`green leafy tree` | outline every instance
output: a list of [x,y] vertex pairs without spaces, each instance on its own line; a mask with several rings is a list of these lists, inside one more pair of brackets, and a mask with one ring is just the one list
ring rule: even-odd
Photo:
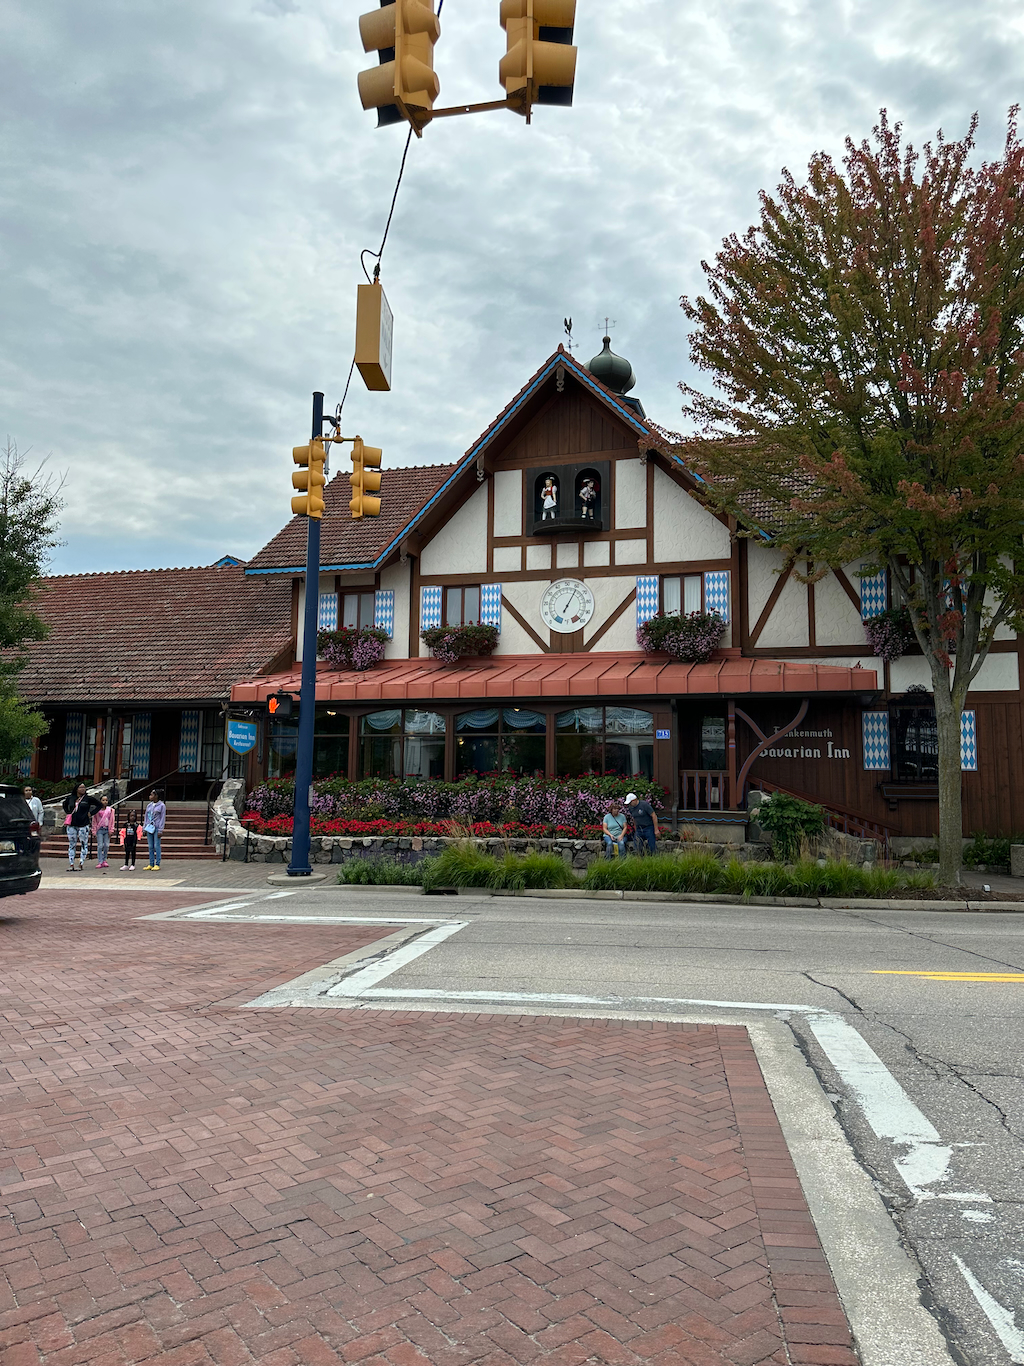
[[789,563],[808,556],[818,578],[834,566],[866,559],[863,574],[887,568],[895,593],[907,603],[917,641],[930,668],[938,732],[940,877],[949,884],[959,880],[962,828],[960,729],[965,697],[1001,626],[1024,629],[1024,153],[1013,108],[1002,154],[994,161],[974,164],[976,118],[962,141],[937,140],[916,152],[883,112],[871,140],[848,142],[841,167],[823,152],[811,157],[805,184],[786,171],[775,195],[762,192],[760,223],[725,240],[713,263],[705,263],[707,295],[684,300],[694,362],[714,380],[709,394],[684,383],[684,411],[696,425],[696,438],[663,437],[707,479],[719,504],[751,527],[751,506]]
[[46,637],[48,628],[35,610],[37,582],[45,571],[51,550],[60,544],[57,534],[63,481],[45,471],[45,461],[30,469],[11,437],[0,453],[0,771],[13,769],[48,726],[42,713],[29,706],[18,694],[17,679],[28,660],[27,646]]

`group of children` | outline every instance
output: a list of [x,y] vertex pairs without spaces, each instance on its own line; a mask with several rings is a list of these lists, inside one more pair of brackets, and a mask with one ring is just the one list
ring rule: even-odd
[[84,870],[89,851],[90,834],[96,839],[96,869],[108,869],[110,844],[121,840],[125,859],[120,871],[135,871],[137,843],[146,835],[150,858],[146,871],[160,870],[161,838],[166,818],[166,807],[158,790],[152,791],[144,813],[128,811],[121,825],[117,811],[105,796],[95,797],[88,793],[83,783],[63,801],[68,842],[69,871]]

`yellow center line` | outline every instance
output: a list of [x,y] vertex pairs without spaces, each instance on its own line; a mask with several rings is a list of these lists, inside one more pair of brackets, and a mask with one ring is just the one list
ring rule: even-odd
[[1005,972],[1001,973],[960,972],[936,970],[872,970],[873,975],[892,975],[911,976],[936,981],[993,982],[1024,982],[1024,973]]

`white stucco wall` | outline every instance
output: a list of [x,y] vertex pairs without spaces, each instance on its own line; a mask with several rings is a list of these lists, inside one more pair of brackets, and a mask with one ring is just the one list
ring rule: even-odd
[[388,567],[381,572],[381,588],[391,590],[395,592],[394,611],[394,627],[392,639],[386,647],[385,655],[386,659],[403,659],[408,657],[409,649],[409,618],[411,603],[411,562],[404,565],[398,563]]
[[756,644],[759,649],[808,646],[807,586],[789,577],[777,602]]
[[783,560],[780,553],[752,539],[747,542],[748,619],[751,631],[757,622],[778,581],[779,573]]
[[610,565],[610,542],[584,542],[584,565],[597,567]]
[[526,570],[549,570],[552,565],[551,545],[544,544],[527,546],[526,551]]
[[645,564],[647,559],[647,540],[623,540],[615,542],[615,564],[622,565]]
[[466,573],[486,573],[488,487],[483,482],[468,500],[438,531],[421,553],[421,576],[427,577],[433,574]]
[[[586,582],[594,596],[595,602],[594,616],[584,629],[584,641],[588,644],[618,607],[635,589],[635,580],[627,575],[605,578],[588,578]],[[597,647],[602,651],[621,648],[636,650],[635,631],[635,606],[631,605],[623,614],[623,619],[633,622],[632,643],[622,647],[609,642],[618,635],[618,622],[613,625]]]
[[[970,692],[984,692],[1017,691],[1020,686],[1018,658],[1015,653],[1001,653],[988,655],[971,685]],[[930,668],[927,661],[921,656],[907,656],[890,664],[890,688],[894,693],[903,692],[913,684],[923,686],[931,693],[932,687]]]
[[[503,597],[513,604],[522,617],[526,620],[542,640],[546,640],[548,633],[540,618],[539,609],[542,596],[550,581],[521,581],[503,585]],[[538,654],[543,653],[507,610],[502,612],[502,627],[497,654]]]
[[520,547],[495,547],[493,554],[493,560],[495,572],[519,572],[522,567],[522,551]]
[[654,468],[654,552],[657,562],[671,562],[729,558],[731,552],[728,529],[660,469]]
[[494,536],[517,536],[522,534],[522,506],[523,472],[517,469],[496,471],[493,476],[494,484]]
[[615,496],[614,529],[640,528],[646,526],[646,503],[647,469],[638,459],[615,461]]
[[578,545],[575,541],[556,545],[555,567],[569,569],[577,569],[579,564],[579,556]]
[[833,645],[860,645],[865,639],[859,607],[855,606],[834,574],[830,573],[814,585],[816,642],[818,648]]

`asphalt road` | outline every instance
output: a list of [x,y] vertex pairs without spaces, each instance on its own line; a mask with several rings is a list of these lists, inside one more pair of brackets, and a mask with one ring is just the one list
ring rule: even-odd
[[[862,1167],[871,1175],[912,1258],[919,1266],[921,1299],[937,1319],[954,1359],[977,1366],[1024,1362],[1024,927],[1024,915],[834,910],[506,898],[418,898],[371,892],[322,890],[251,904],[254,892],[233,915],[396,915],[460,921],[464,927],[433,932],[429,949],[376,979],[363,994],[376,1004],[579,1013],[595,1010],[684,1017],[785,1021],[818,1077]],[[850,1051],[848,1024],[873,1049],[881,1068]]]

